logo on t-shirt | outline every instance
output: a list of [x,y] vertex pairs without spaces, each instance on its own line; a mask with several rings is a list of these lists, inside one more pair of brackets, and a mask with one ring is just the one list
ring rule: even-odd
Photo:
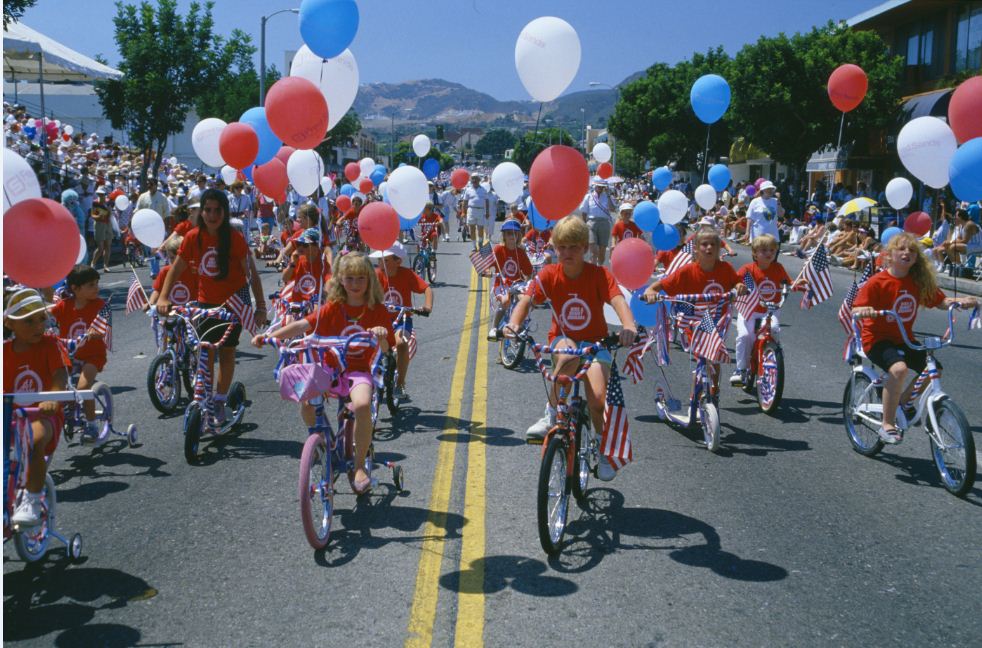
[[903,290],[897,297],[893,305],[893,309],[904,323],[913,321],[916,315],[917,307],[917,301],[912,295]]
[[503,273],[506,277],[511,278],[518,276],[519,271],[519,267],[517,263],[514,259],[508,258],[503,265],[502,270]]
[[305,274],[297,281],[297,289],[303,294],[308,296],[313,294],[315,292],[317,283],[315,278],[309,274]]
[[635,236],[632,230],[628,229],[625,229],[623,234],[623,238],[625,239],[632,238]]
[[760,283],[758,287],[759,292],[759,296],[762,301],[774,302],[778,291],[776,286],[770,279],[766,279]]
[[217,252],[215,248],[209,248],[202,257],[199,266],[199,273],[206,276],[211,277],[217,276],[219,272],[219,268],[217,256]]
[[403,307],[402,297],[398,290],[390,287],[386,292],[384,298],[384,302],[389,305]]
[[14,381],[14,392],[22,393],[23,392],[38,392],[42,391],[42,382],[40,376],[27,365],[24,365],[22,371],[16,377]]
[[83,320],[78,320],[71,324],[69,328],[68,335],[69,339],[75,339],[84,335],[87,331],[87,326]]
[[180,306],[186,305],[191,299],[189,288],[182,282],[177,282],[172,287],[170,295],[170,301],[174,304]]
[[570,299],[565,302],[560,313],[561,320],[566,328],[572,331],[578,331],[584,329],[590,324],[591,318],[591,312],[586,302],[580,299],[576,295],[572,295]]
[[363,332],[366,330],[357,324],[350,324],[342,330],[341,335],[343,337],[354,335],[354,334]]
[[721,295],[725,292],[721,284],[715,281],[711,281],[707,283],[703,291],[706,294]]

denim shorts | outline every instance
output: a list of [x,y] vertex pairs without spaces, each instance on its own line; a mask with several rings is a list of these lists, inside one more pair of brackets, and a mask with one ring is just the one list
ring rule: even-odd
[[[601,348],[594,357],[594,361],[607,366],[611,366],[613,361],[611,354],[606,348],[601,347]],[[558,342],[564,340],[571,342],[574,342],[568,338],[562,337],[560,336],[550,341],[550,349],[553,349]],[[575,343],[577,351],[583,349],[592,345],[592,342],[583,341]]]

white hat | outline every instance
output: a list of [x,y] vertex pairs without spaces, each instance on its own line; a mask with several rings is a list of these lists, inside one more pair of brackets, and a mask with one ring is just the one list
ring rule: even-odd
[[769,189],[773,190],[777,188],[775,186],[770,180],[766,180],[760,185],[759,189],[761,192],[765,191]]
[[389,248],[385,250],[372,252],[369,258],[377,259],[381,259],[387,256],[398,256],[403,263],[406,263],[408,258],[408,254],[404,245],[397,241]]
[[104,187],[101,186],[96,189],[95,193],[104,195],[107,193]]
[[632,211],[634,210],[634,206],[630,203],[629,202],[625,202],[620,205],[620,206],[618,210],[619,212],[628,211]]

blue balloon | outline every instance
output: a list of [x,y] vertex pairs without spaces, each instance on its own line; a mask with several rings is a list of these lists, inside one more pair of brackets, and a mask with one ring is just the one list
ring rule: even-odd
[[969,202],[975,202],[982,199],[982,137],[977,137],[966,142],[957,149],[950,162],[949,168],[950,184],[952,191],[959,200]]
[[373,184],[376,188],[385,178],[385,171],[380,171],[376,168],[369,177]]
[[389,200],[388,191],[388,187],[386,186],[382,191],[382,199],[385,204],[391,204]]
[[654,170],[652,174],[652,183],[655,189],[659,191],[663,191],[668,188],[672,181],[672,171],[667,167],[662,166]]
[[410,219],[406,219],[400,216],[399,215],[400,226],[400,230],[412,230],[419,221],[422,215],[422,212],[414,218]]
[[657,313],[662,304],[658,303],[649,304],[641,300],[641,295],[645,292],[646,287],[632,292],[628,304],[636,322],[636,324],[648,327],[656,326],[657,321]]
[[401,162],[398,166],[397,168],[400,168],[406,166],[408,165],[404,162]]
[[347,49],[355,37],[359,24],[359,12],[355,0],[302,0],[299,12],[299,28],[303,41],[314,54],[324,59],[335,58]]
[[344,184],[340,189],[340,194],[351,197],[357,191],[353,185],[349,184]]
[[432,179],[438,176],[440,169],[440,162],[434,158],[430,158],[423,161],[422,168],[423,173],[428,179]]
[[649,232],[653,231],[660,223],[660,214],[658,208],[653,202],[645,200],[640,202],[635,206],[633,216],[634,222],[643,230]]
[[543,231],[551,229],[554,224],[554,222],[547,219],[541,215],[535,206],[534,202],[530,201],[528,215],[531,220],[533,226],[536,230]]
[[731,181],[731,173],[727,166],[722,164],[715,164],[708,170],[708,178],[709,184],[718,192],[723,192]]
[[387,169],[384,164],[377,163],[373,169],[373,173],[382,173],[383,175],[387,173]]
[[697,117],[706,124],[713,124],[721,118],[728,108],[731,97],[731,90],[726,80],[721,76],[714,74],[708,74],[699,78],[693,85],[690,91],[690,102]]
[[24,133],[28,139],[33,139],[37,133],[36,127],[32,126],[26,126],[22,128]]
[[259,141],[259,149],[254,164],[259,165],[264,164],[274,158],[281,147],[282,143],[269,127],[264,107],[253,107],[244,112],[239,119],[240,122],[250,124],[256,133]]
[[247,178],[249,182],[253,182],[253,171],[256,165],[251,165],[241,170],[242,174]]
[[899,227],[890,227],[883,231],[880,235],[880,241],[882,245],[886,245],[892,238],[899,234],[903,232]]
[[654,229],[652,233],[652,242],[655,248],[660,251],[664,251],[671,250],[678,246],[680,240],[680,236],[677,227],[663,223],[659,223],[659,226]]

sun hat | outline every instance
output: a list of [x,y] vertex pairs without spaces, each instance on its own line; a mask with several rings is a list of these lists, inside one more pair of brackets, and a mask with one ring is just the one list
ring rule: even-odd
[[503,222],[500,228],[500,232],[511,231],[521,231],[521,226],[517,220],[511,220],[511,219]]
[[631,203],[627,202],[623,202],[618,209],[619,212],[628,211],[634,211],[634,207]]
[[771,181],[767,180],[760,184],[759,190],[762,192],[769,189],[774,190],[777,188]]
[[401,261],[405,263],[407,261],[408,255],[405,246],[401,243],[397,241],[389,248],[385,250],[372,252],[369,258],[377,259],[381,259],[388,256],[395,256],[399,257]]
[[39,291],[31,288],[22,288],[16,292],[10,297],[4,310],[3,317],[15,320],[20,320],[25,319],[38,312],[44,311],[49,304],[45,303]]

